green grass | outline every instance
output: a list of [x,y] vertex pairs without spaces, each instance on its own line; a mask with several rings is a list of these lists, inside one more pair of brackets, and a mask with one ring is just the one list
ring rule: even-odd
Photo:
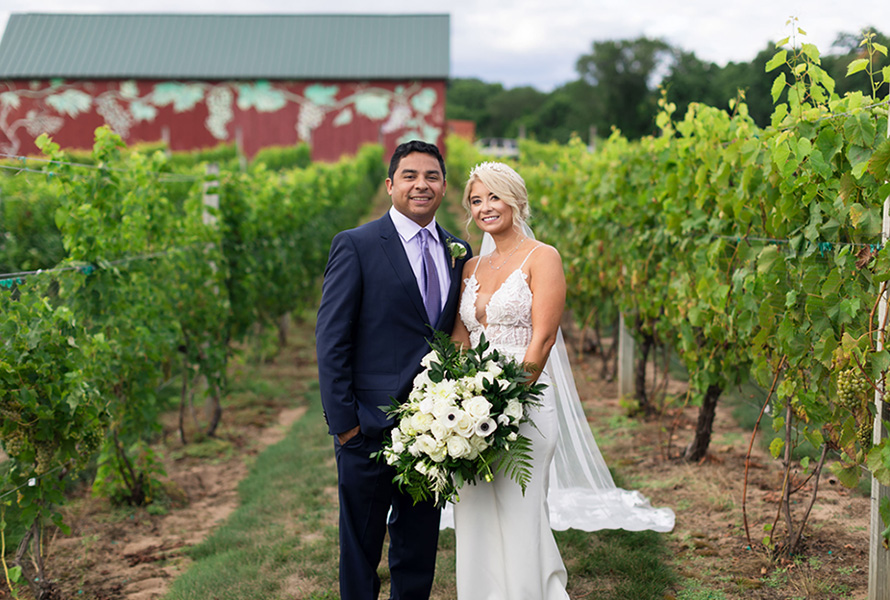
[[590,533],[572,530],[554,533],[569,573],[568,592],[572,595],[587,593],[586,597],[602,600],[663,600],[666,592],[676,581],[676,576],[667,562],[668,557],[663,535],[651,531],[633,532],[619,530]]

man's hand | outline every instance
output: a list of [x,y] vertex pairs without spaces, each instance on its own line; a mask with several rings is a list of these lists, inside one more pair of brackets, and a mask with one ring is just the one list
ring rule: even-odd
[[345,432],[337,434],[338,440],[341,446],[346,443],[361,431],[358,425],[353,428]]

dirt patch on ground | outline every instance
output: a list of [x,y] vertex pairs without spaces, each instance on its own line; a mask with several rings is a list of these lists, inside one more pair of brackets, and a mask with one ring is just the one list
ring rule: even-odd
[[[739,428],[726,404],[718,405],[709,454],[702,462],[693,465],[677,458],[693,438],[698,407],[674,408],[660,418],[647,421],[626,419],[626,408],[618,401],[617,382],[601,379],[601,360],[588,354],[576,363],[576,378],[593,429],[608,464],[616,469],[624,487],[642,490],[656,506],[671,506],[676,512],[676,528],[668,538],[679,575],[699,580],[710,590],[720,590],[727,599],[808,599],[865,598],[867,594],[869,499],[856,491],[845,488],[825,469],[819,484],[818,494],[805,530],[803,554],[790,558],[774,558],[764,545],[765,528],[775,525],[778,539],[785,537],[784,515],[779,515],[783,473],[780,462],[773,459],[758,440],[754,445],[748,467],[747,488],[744,492],[746,459],[752,432]],[[798,471],[793,484],[800,488],[791,507],[794,526],[799,526],[813,489],[812,481],[805,483]],[[671,382],[668,392],[679,399],[685,395],[685,383]],[[696,596],[694,587],[685,586],[686,598],[713,598],[705,592]]]
[[[790,560],[772,560],[761,542],[765,525],[775,522],[782,476],[780,466],[756,443],[749,467],[746,508],[750,543],[746,535],[742,509],[745,460],[750,434],[734,422],[727,407],[718,406],[710,455],[699,464],[689,464],[674,458],[692,438],[697,408],[677,408],[659,420],[630,419],[617,397],[617,383],[601,378],[599,358],[593,354],[580,355],[571,350],[580,392],[603,454],[624,487],[642,490],[656,506],[671,506],[677,514],[676,529],[666,537],[679,575],[702,582],[708,591],[696,594],[695,583],[688,581],[666,598],[717,598],[709,590],[719,590],[725,599],[865,598],[867,587],[869,501],[859,493],[845,489],[830,476],[823,477],[805,538],[805,554]],[[237,507],[237,484],[246,474],[251,457],[282,437],[289,426],[303,414],[302,391],[315,382],[314,353],[310,343],[293,344],[272,361],[233,366],[232,379],[240,390],[225,409],[218,453],[212,456],[192,456],[184,452],[175,430],[175,414],[168,417],[163,444],[171,500],[165,514],[150,514],[147,509],[117,509],[83,490],[64,508],[72,534],[52,533],[47,564],[64,598],[153,600],[162,596],[172,580],[189,566],[185,549],[201,540]],[[245,395],[239,381],[273,385],[259,400]],[[291,337],[312,341],[311,326],[295,324]],[[801,503],[794,506],[795,523],[802,517],[809,482],[797,496]],[[684,385],[674,381],[668,391],[682,397]],[[336,491],[331,489],[331,503],[336,503]],[[286,587],[300,589],[298,580]]]

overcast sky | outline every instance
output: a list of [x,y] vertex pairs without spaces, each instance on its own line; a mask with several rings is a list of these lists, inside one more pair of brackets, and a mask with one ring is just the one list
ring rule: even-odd
[[314,0],[130,0],[124,4],[119,0],[0,0],[0,29],[4,29],[10,12],[75,12],[92,13],[147,12],[230,13],[356,13],[451,14],[451,77],[473,77],[511,87],[528,84],[546,92],[577,77],[573,66],[579,56],[590,51],[594,40],[635,38],[639,36],[660,37],[675,46],[694,52],[701,59],[724,64],[729,61],[749,61],[770,42],[778,41],[792,33],[786,22],[794,15],[808,35],[803,40],[815,44],[826,54],[839,32],[856,33],[868,25],[890,34],[890,0],[858,0],[846,3],[833,0],[516,0],[510,2],[483,0],[441,0],[422,4],[389,0],[328,0],[325,4]]

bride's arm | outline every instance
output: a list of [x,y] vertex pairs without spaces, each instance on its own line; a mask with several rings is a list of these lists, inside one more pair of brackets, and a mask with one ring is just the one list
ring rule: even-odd
[[458,313],[455,318],[455,322],[451,337],[453,342],[460,348],[469,348],[470,344],[469,333],[460,316],[460,304],[464,291],[466,285],[465,280],[472,271],[471,267],[479,257],[474,257],[464,264],[461,280],[461,285],[460,294],[458,302]]
[[535,367],[530,373],[533,381],[537,380],[547,361],[550,351],[556,340],[565,302],[566,284],[561,258],[557,250],[550,246],[539,248],[531,257],[528,263],[529,271],[529,285],[533,295],[532,306],[532,338],[525,355],[524,362]]

